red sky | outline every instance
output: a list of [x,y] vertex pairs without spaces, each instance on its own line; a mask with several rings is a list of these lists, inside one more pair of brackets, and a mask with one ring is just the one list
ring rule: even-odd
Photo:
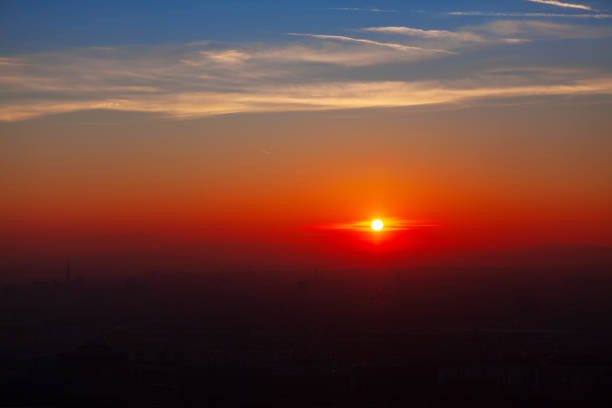
[[[3,138],[3,225],[1,237],[12,266],[28,261],[34,253],[51,260],[85,255],[140,254],[144,257],[176,253],[205,258],[211,252],[216,263],[297,265],[306,262],[349,266],[376,256],[444,258],[445,254],[484,250],[502,250],[546,244],[612,245],[611,191],[609,181],[610,122],[605,105],[586,104],[578,109],[558,103],[547,106],[500,106],[414,112],[390,110],[243,116],[239,115],[199,120],[177,121],[105,112],[77,114],[1,125],[10,138]],[[396,217],[412,220],[421,227],[404,231],[380,233],[382,239],[372,240],[372,232],[337,231],[318,227],[374,219]]]

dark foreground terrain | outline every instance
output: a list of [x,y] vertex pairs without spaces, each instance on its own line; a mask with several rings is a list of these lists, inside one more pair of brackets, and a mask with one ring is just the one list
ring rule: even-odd
[[301,272],[252,273],[248,273],[156,274],[130,278],[100,279],[77,277],[21,283],[4,282],[0,288],[0,406],[163,406],[176,407],[293,406],[302,407],[367,406],[371,407],[404,406],[612,406],[612,281],[606,263],[585,270],[577,267],[536,270],[525,268],[433,268],[416,270]]

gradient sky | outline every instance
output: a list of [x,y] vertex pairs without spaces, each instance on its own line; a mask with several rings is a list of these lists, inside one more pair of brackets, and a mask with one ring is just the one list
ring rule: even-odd
[[[270,1],[164,2],[3,1],[0,5],[0,184],[2,188],[0,235],[6,267],[24,266],[28,260],[75,257],[91,253],[198,253],[245,263],[271,259],[289,263],[322,258],[344,259],[385,249],[398,254],[439,253],[469,249],[506,249],[545,244],[612,245],[612,3],[605,1],[506,0],[498,1],[274,2]],[[371,232],[349,231],[338,226],[357,225],[376,216],[406,227],[373,238]]]

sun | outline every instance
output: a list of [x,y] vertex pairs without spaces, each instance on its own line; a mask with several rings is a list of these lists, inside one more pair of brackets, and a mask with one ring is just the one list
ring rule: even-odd
[[383,229],[383,225],[384,226],[382,221],[378,219],[376,219],[371,222],[371,228],[375,231],[379,231]]

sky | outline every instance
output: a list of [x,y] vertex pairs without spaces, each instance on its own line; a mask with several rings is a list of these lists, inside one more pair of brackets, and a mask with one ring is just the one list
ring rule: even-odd
[[[418,258],[434,260],[471,251],[499,251],[545,245],[612,246],[612,2],[559,0],[322,2],[318,1],[131,2],[25,1],[0,2],[0,188],[0,248],[4,270],[23,270],[73,259],[92,264],[121,256],[136,265],[148,259],[169,267],[180,262],[207,265],[333,265],[345,268],[390,255],[404,263]],[[386,228],[376,234],[366,227],[374,217],[384,220]]]

